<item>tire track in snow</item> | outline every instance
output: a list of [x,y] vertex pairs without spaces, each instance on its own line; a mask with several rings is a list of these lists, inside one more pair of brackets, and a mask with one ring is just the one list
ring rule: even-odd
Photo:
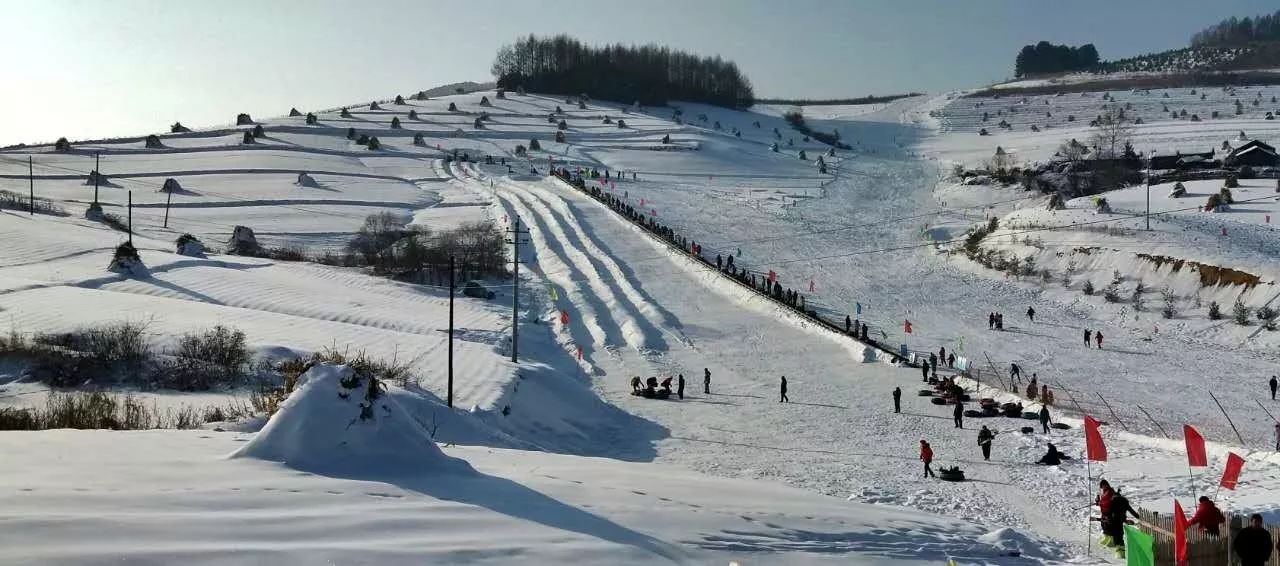
[[650,319],[659,315],[656,311],[635,289],[616,263],[587,236],[578,218],[569,211],[562,199],[532,187],[526,188],[516,183],[503,180],[499,182],[500,187],[535,202],[559,225],[569,244],[584,251],[583,259],[591,265],[591,269],[607,287],[611,309],[620,309],[623,315],[622,328],[628,343],[639,352],[664,351],[669,347],[660,327]]

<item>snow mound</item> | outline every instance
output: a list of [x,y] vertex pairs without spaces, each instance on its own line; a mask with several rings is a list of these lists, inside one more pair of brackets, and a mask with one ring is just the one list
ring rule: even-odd
[[350,366],[321,363],[312,367],[299,378],[299,385],[268,423],[251,441],[231,455],[232,458],[251,458],[280,462],[294,468],[317,472],[357,472],[363,476],[372,476],[471,471],[470,466],[463,461],[446,456],[433,441],[427,431],[376,382],[371,387],[369,378],[358,376]]
[[1020,531],[1009,528],[1002,528],[977,537],[978,541],[996,548],[1002,556],[1045,557],[1040,544]]

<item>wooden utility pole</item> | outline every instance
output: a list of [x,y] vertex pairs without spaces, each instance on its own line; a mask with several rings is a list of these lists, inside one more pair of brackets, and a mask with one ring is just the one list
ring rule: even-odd
[[508,241],[513,247],[513,255],[512,259],[513,265],[512,332],[511,355],[511,362],[518,362],[518,343],[519,271],[520,260],[519,249],[521,242],[521,236],[529,232],[520,230],[520,221],[517,217],[514,221],[513,228],[506,232],[512,235]]
[[29,185],[30,189],[29,200],[29,215],[34,215],[35,202],[34,201],[34,187],[33,164],[33,159],[30,155],[28,159],[29,169]]
[[127,225],[128,229],[128,242],[130,246],[133,246],[132,238],[133,234],[132,227],[132,192],[131,189],[128,193],[127,209],[128,207],[127,217],[128,221]]
[[101,176],[100,169],[100,152],[95,152],[94,184],[94,200],[93,204],[95,208],[99,207],[99,181]]
[[172,197],[172,188],[167,193],[166,205],[164,218],[163,227],[167,229],[168,227],[168,222]]
[[453,342],[454,334],[454,308],[455,286],[455,257],[451,255],[449,261],[449,311],[448,320],[449,324],[448,335],[448,363],[447,396],[447,407],[453,407],[453,362],[454,346]]

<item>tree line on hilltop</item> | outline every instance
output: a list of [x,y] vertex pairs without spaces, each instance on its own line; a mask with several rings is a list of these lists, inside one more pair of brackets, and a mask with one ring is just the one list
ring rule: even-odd
[[1234,17],[1223,20],[1217,24],[1209,26],[1193,35],[1190,41],[1190,47],[1231,46],[1240,46],[1255,42],[1280,41],[1280,9],[1273,13],[1252,18],[1248,17],[1241,19]]
[[521,87],[529,91],[574,95],[585,94],[595,98],[648,105],[662,104],[675,99],[731,107],[746,107],[754,103],[754,93],[750,82],[734,63],[718,56],[706,57],[658,45],[626,46],[619,44],[607,46],[590,46],[565,35],[543,38],[531,35],[500,48],[491,69],[499,88],[514,90]]

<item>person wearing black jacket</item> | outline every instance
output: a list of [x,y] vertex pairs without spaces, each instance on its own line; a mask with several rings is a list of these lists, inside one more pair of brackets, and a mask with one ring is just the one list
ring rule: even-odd
[[1043,433],[1048,435],[1050,427],[1050,414],[1047,405],[1042,405],[1042,408],[1039,414],[1039,420],[1042,426]]
[[1269,532],[1263,526],[1261,514],[1252,514],[1249,526],[1239,531],[1233,538],[1233,550],[1240,560],[1242,566],[1264,566],[1271,556],[1273,547],[1273,542]]
[[992,445],[994,439],[995,433],[991,431],[985,424],[978,433],[977,442],[981,449],[985,461],[989,461]]
[[708,368],[704,368],[704,394],[710,394],[711,374]]
[[787,396],[787,380],[785,376],[781,376],[780,385],[780,398],[779,402],[789,402],[789,398]]
[[895,387],[892,393],[893,400],[894,404],[894,413],[900,413],[900,405],[902,393],[900,387]]
[[1142,519],[1131,505],[1126,497],[1122,495],[1117,491],[1111,501],[1108,511],[1108,517],[1105,518],[1111,531],[1103,534],[1109,534],[1118,548],[1118,552],[1123,552],[1124,546],[1124,525],[1128,515],[1132,515],[1135,519]]
[[1272,400],[1275,401],[1277,397],[1277,390],[1280,385],[1280,381],[1277,380],[1277,376],[1273,375],[1269,381],[1269,384],[1271,395]]
[[682,373],[678,375],[677,390],[677,394],[679,399],[683,399],[684,395],[685,383],[685,379]]
[[955,428],[963,428],[963,415],[964,407],[962,402],[957,398],[953,412],[953,416],[955,425]]

